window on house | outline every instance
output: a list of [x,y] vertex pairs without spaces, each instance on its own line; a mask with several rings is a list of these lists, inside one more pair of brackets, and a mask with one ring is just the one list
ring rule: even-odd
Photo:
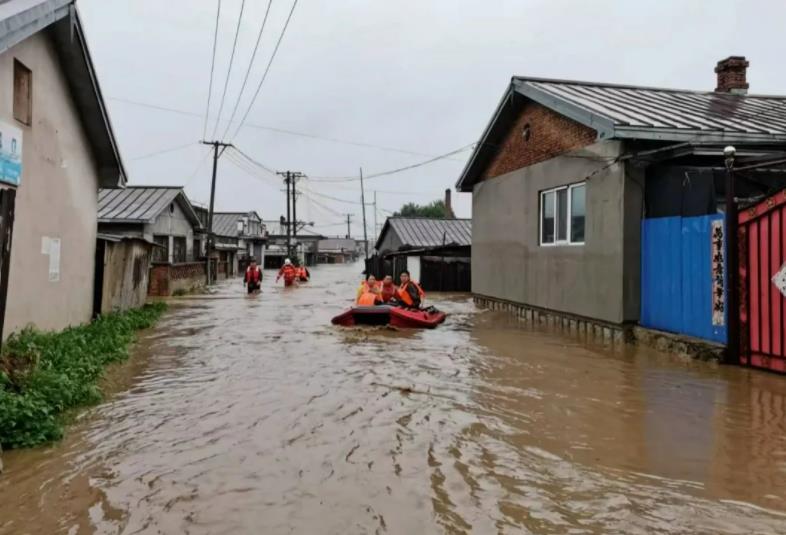
[[540,241],[541,245],[575,244],[583,244],[585,239],[586,201],[586,186],[584,182],[541,192],[540,207],[540,222],[541,232]]
[[18,121],[28,126],[32,124],[32,71],[18,60],[14,60],[14,95],[13,106],[14,118]]
[[183,263],[187,261],[187,254],[186,237],[177,237],[177,236],[173,238],[173,263]]
[[157,246],[153,248],[153,256],[152,258],[153,262],[164,262],[164,263],[169,261],[169,237],[165,235],[154,235],[153,240]]

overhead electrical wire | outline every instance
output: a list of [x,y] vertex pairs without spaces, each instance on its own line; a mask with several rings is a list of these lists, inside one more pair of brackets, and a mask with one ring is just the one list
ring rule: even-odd
[[245,0],[241,0],[241,6],[236,27],[236,30],[226,78],[218,113],[212,135],[214,139],[219,126],[225,101],[234,61],[237,45],[239,33],[241,26],[245,3]]
[[[378,150],[425,157],[432,157],[435,155],[417,152],[399,148],[362,142],[324,136],[274,127],[262,125],[250,122],[246,122],[244,126],[248,128],[263,130],[294,136],[347,145],[374,149]],[[117,97],[107,97],[108,100],[119,102],[130,105],[187,116],[197,117],[201,118],[202,114],[190,111],[133,100]]]
[[248,117],[260,93],[280,46],[289,25],[298,2],[298,0],[294,0],[292,7],[289,13],[271,56],[262,77],[252,98],[239,124],[232,137],[234,139],[238,134]]
[[212,91],[214,75],[217,43],[218,32],[221,8],[221,0],[218,0],[217,5],[218,3],[216,18],[212,51],[212,55],[207,103],[204,122],[203,133],[203,140],[206,136]]
[[194,141],[189,143],[180,145],[173,147],[160,150],[153,152],[130,158],[131,161],[135,161],[149,158],[164,154],[173,152],[192,147],[197,145]]
[[[398,168],[386,171],[369,174],[364,176],[365,180],[391,175],[417,168],[449,157],[465,151],[473,147],[477,144],[474,142],[460,148],[424,161]],[[330,183],[331,182],[343,182],[360,181],[359,176],[328,177],[312,176],[311,179],[316,182]]]
[[251,73],[261,40],[268,18],[273,0],[269,0],[265,13],[257,38],[248,67],[243,80],[240,91],[228,121],[227,126],[223,134],[222,138],[225,138],[231,127],[232,122],[235,117],[241,101]]

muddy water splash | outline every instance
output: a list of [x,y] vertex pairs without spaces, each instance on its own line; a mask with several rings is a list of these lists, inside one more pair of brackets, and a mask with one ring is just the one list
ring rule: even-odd
[[0,477],[0,533],[203,534],[274,533],[627,533],[786,533],[786,379],[765,374],[677,360],[648,350],[608,348],[541,329],[525,328],[503,315],[477,311],[466,297],[439,296],[437,305],[451,313],[447,323],[433,332],[333,328],[328,320],[348,303],[358,279],[358,266],[333,266],[314,269],[314,282],[297,289],[274,288],[268,274],[261,297],[246,298],[238,281],[222,286],[216,296],[185,301],[141,342],[131,363],[113,374],[119,394],[81,416],[62,443],[43,449],[6,453],[6,473]]

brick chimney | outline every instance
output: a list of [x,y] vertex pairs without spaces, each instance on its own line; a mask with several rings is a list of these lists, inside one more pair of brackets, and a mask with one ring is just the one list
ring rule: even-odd
[[717,86],[715,90],[716,92],[746,95],[749,85],[746,80],[746,71],[749,63],[744,56],[731,56],[718,62],[715,68],[715,72],[717,75]]
[[445,189],[445,197],[444,201],[445,209],[445,214],[447,218],[455,218],[454,211],[453,213],[452,206],[451,193],[451,189]]

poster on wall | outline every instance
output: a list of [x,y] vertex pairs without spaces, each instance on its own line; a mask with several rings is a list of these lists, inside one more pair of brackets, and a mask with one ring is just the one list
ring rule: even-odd
[[0,122],[0,182],[16,186],[20,185],[22,166],[22,132],[19,128],[4,122]]
[[725,261],[724,238],[724,220],[716,220],[711,222],[711,253],[712,301],[712,326],[723,326],[725,323],[725,288],[724,271]]

